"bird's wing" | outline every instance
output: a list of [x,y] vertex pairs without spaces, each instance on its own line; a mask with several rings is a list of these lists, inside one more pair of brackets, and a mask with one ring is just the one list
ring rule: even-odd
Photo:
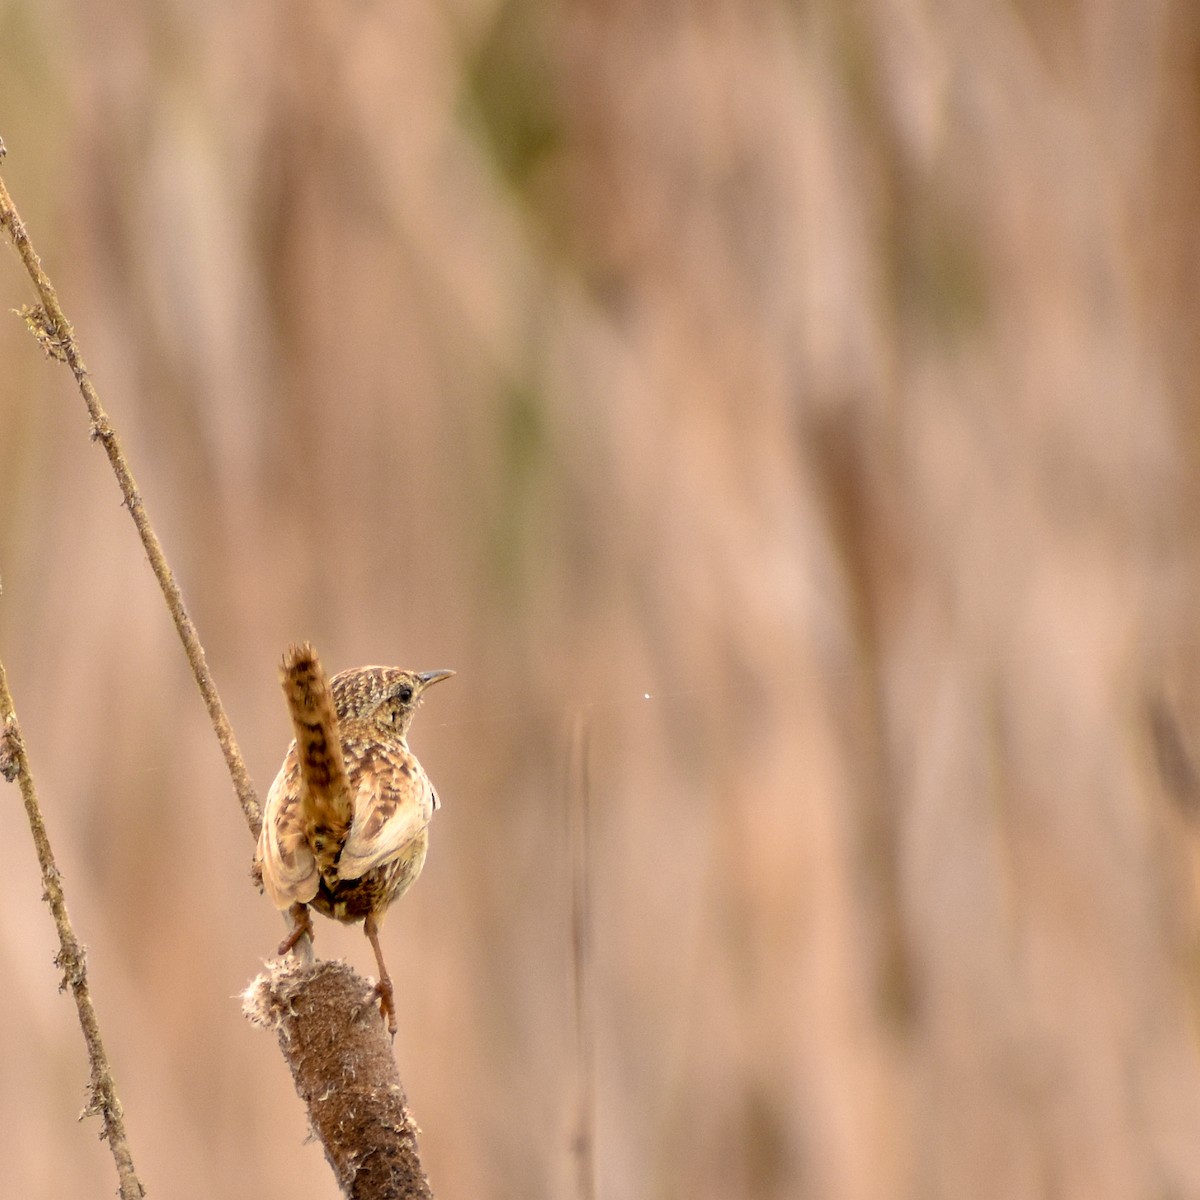
[[350,766],[351,748],[346,746],[349,774],[356,784],[353,822],[337,863],[338,878],[345,880],[360,879],[374,868],[397,857],[427,826],[435,806],[434,791],[424,771],[410,753],[397,747],[362,749],[363,763]]
[[306,834],[306,818],[299,798],[301,789],[300,770],[294,742],[267,796],[256,859],[260,866],[265,890],[278,909],[286,909],[296,902],[307,903],[317,894],[320,881],[319,871]]

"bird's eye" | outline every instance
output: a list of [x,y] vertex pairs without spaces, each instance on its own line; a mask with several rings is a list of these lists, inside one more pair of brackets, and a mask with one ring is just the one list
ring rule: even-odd
[[413,694],[413,690],[411,686],[406,685],[399,689],[397,696],[401,703],[406,704],[411,701]]

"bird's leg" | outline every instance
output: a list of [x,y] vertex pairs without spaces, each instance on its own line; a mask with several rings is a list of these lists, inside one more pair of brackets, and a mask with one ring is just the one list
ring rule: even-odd
[[293,929],[289,935],[280,945],[277,952],[280,957],[293,950],[297,944],[306,934],[312,939],[313,935],[313,927],[308,905],[304,903],[296,903],[291,906],[290,915],[294,923]]
[[372,946],[376,957],[379,971],[379,980],[375,988],[380,998],[381,1015],[387,1022],[389,1034],[394,1038],[397,1031],[397,1023],[395,1010],[393,985],[384,962],[378,936],[379,927],[375,912],[370,912],[364,920],[364,931]]

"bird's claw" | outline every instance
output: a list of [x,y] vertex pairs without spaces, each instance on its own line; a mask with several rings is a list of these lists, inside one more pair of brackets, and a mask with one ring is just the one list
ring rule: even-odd
[[297,904],[292,906],[291,913],[294,923],[291,933],[280,943],[277,953],[280,958],[292,951],[300,940],[306,935],[311,939],[313,935],[313,927],[310,912],[306,904]]
[[375,991],[379,998],[381,1018],[386,1022],[389,1034],[394,1039],[398,1028],[395,1010],[394,997],[394,990],[391,979],[385,976],[379,980],[375,987]]

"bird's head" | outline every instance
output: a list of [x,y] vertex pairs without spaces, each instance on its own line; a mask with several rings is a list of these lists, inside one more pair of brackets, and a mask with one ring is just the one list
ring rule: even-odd
[[421,672],[414,672],[391,667],[363,667],[344,672],[334,677],[331,686],[339,720],[343,724],[368,725],[381,741],[403,741],[426,689],[438,682],[454,675],[453,671],[444,669]]

